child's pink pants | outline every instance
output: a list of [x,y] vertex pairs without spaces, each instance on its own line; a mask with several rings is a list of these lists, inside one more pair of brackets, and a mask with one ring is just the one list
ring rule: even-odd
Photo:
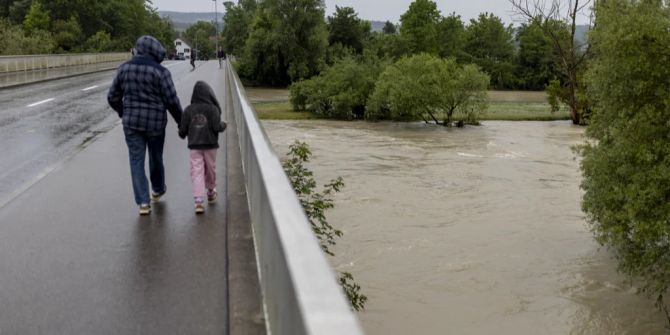
[[216,159],[217,149],[209,149],[207,150],[190,150],[190,171],[192,182],[192,188],[194,199],[197,201],[202,201],[205,196],[205,188],[208,190],[213,190],[216,186]]

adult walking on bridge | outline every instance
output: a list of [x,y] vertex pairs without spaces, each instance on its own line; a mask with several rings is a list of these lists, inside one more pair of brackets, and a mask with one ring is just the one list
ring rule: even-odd
[[217,56],[219,63],[220,68],[222,68],[223,61],[226,59],[226,54],[222,47],[219,47],[219,49],[217,52]]
[[[120,66],[108,94],[108,103],[118,114],[122,119],[123,128],[128,149],[133,189],[136,203],[139,207],[140,215],[147,215],[151,213],[150,200],[157,201],[166,192],[165,175],[163,161],[163,152],[167,119],[166,108],[178,124],[181,122],[182,108],[176,92],[170,72],[160,64],[166,56],[166,50],[157,39],[151,36],[143,36],[138,39],[135,47],[136,55],[129,61]],[[149,156],[149,165],[152,193],[149,192],[149,186],[145,171],[145,160],[147,149]]]

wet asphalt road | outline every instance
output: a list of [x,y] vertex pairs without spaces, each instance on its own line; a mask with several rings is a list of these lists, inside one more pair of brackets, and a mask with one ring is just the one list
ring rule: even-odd
[[[0,334],[225,334],[227,327],[227,208],[224,195],[201,216],[194,216],[188,167],[188,152],[184,142],[177,137],[174,121],[168,125],[165,152],[166,176],[168,192],[149,217],[139,217],[133,200],[126,148],[117,118],[106,104],[106,93],[113,75],[103,73],[0,91],[0,151],[4,154],[0,164],[0,194],[7,199],[4,205],[0,202]],[[170,67],[183,106],[188,104],[195,81],[204,79],[211,84],[221,99],[224,83],[222,73],[214,62],[203,64],[193,73],[185,62]],[[219,150],[217,167],[220,194],[225,194],[224,172],[227,151]],[[102,130],[94,140],[83,143],[97,131]],[[54,99],[38,105],[28,106],[48,99]]]
[[[10,89],[0,89],[0,151],[2,155],[0,162],[0,208],[10,199],[50,171],[66,158],[80,150],[85,142],[101,132],[109,130],[118,120],[113,111],[107,106],[106,95],[115,71],[104,72]],[[185,62],[165,64],[172,68],[176,81],[189,70]]]

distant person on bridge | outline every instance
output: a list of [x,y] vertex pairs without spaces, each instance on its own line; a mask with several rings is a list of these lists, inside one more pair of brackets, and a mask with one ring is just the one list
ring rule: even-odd
[[[136,55],[129,61],[120,66],[108,94],[108,103],[118,114],[122,121],[125,137],[129,152],[130,167],[135,201],[139,206],[140,215],[147,215],[151,213],[150,200],[157,201],[166,192],[165,175],[163,160],[163,152],[165,136],[165,129],[168,122],[166,108],[178,124],[181,122],[182,108],[176,92],[170,72],[160,64],[166,56],[166,50],[156,38],[149,36],[142,36],[137,41],[135,48]],[[152,192],[150,193],[145,171],[145,159],[148,148]]]
[[223,61],[226,59],[226,54],[224,50],[220,47],[217,53],[217,57],[219,61],[220,68],[222,68]]
[[192,188],[195,205],[195,213],[200,214],[204,213],[204,204],[205,189],[207,189],[207,198],[209,203],[215,202],[217,197],[216,184],[216,157],[219,146],[218,135],[226,129],[226,123],[221,120],[221,108],[211,87],[203,81],[198,81],[195,85],[192,96],[191,103],[184,111],[179,129],[179,135],[182,139],[188,136],[188,147],[190,151],[190,171],[192,182]]
[[190,63],[192,67],[192,71],[195,70],[195,62],[197,55],[197,53],[195,49],[194,48],[191,52],[191,56]]

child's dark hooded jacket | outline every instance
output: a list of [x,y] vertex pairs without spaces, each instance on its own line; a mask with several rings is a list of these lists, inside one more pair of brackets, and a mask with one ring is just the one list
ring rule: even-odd
[[187,107],[183,114],[179,130],[179,135],[182,139],[188,136],[188,148],[198,150],[214,149],[219,148],[218,139],[218,134],[226,129],[226,123],[221,121],[221,109],[213,91],[209,85],[199,80],[195,85],[191,101],[191,105]]

